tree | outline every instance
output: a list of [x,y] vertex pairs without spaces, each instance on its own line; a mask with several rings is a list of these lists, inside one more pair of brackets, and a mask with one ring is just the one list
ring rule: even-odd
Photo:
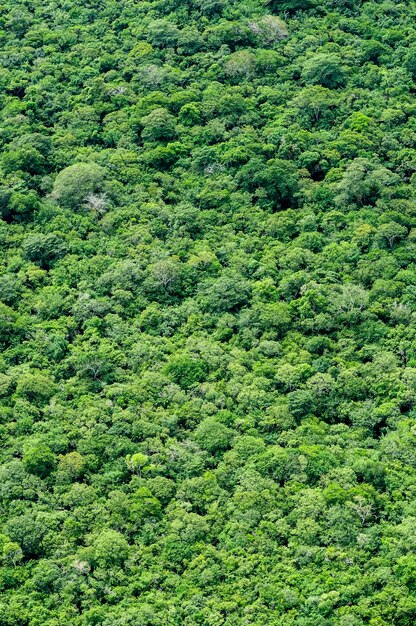
[[141,124],[143,128],[141,134],[143,141],[150,141],[155,142],[172,140],[175,136],[175,118],[164,108],[160,107],[153,110],[146,116],[141,119]]
[[102,531],[95,539],[93,543],[94,553],[94,558],[99,566],[103,567],[122,566],[129,554],[129,546],[127,541],[123,535],[117,531],[109,529]]
[[271,8],[276,12],[282,13],[286,11],[292,12],[299,10],[304,10],[308,9],[313,6],[312,0],[272,0],[270,4]]
[[241,50],[233,53],[226,59],[224,67],[226,75],[235,79],[251,78],[255,72],[255,57],[253,53],[247,50]]
[[23,557],[22,551],[20,547],[16,542],[12,542],[9,536],[0,533],[0,557],[6,565],[13,564],[11,565],[16,566],[18,562],[20,562]]
[[353,323],[360,319],[367,305],[369,296],[368,292],[359,285],[347,284],[342,286],[340,291],[334,294],[332,301],[332,309],[336,315],[339,315]]
[[405,60],[406,66],[410,73],[414,76],[416,75],[416,46],[412,45],[409,49]]
[[389,191],[397,181],[397,176],[384,166],[373,163],[367,159],[361,158],[357,158],[348,166],[342,179],[337,186],[338,193],[335,199],[336,204],[341,205],[355,204],[358,206],[362,206],[366,204],[373,205],[380,195],[389,196]]
[[271,201],[273,208],[289,208],[290,204],[295,204],[295,200],[296,194],[299,190],[299,177],[298,172],[292,163],[281,159],[271,159],[265,164],[254,158],[241,168],[240,175],[243,185],[251,191],[255,191],[259,187],[265,189],[268,199]]
[[141,523],[151,519],[158,519],[162,517],[162,511],[161,504],[148,487],[142,487],[134,493],[132,497],[133,501],[130,508],[130,518],[135,523]]
[[237,271],[223,271],[220,277],[213,281],[202,291],[203,302],[208,309],[219,312],[223,312],[236,310],[248,302],[251,294],[251,285]]
[[56,388],[53,380],[49,377],[38,371],[32,370],[20,376],[16,386],[16,395],[25,398],[36,405],[44,405],[54,395]]
[[262,43],[264,42],[269,45],[272,45],[288,37],[288,30],[286,24],[279,17],[271,15],[266,15],[260,19],[249,23],[249,27]]
[[209,417],[202,421],[198,426],[195,431],[194,437],[201,448],[207,450],[212,453],[217,453],[225,450],[229,448],[234,435],[234,431],[213,417]]
[[139,452],[131,455],[127,455],[126,459],[126,463],[130,471],[134,474],[136,473],[141,477],[142,468],[148,463],[149,457],[145,454]]
[[315,407],[314,398],[312,394],[308,390],[298,389],[300,390],[293,391],[288,394],[288,407],[290,412],[296,419],[300,419],[304,418],[308,415],[313,412]]
[[9,541],[3,545],[2,556],[3,561],[7,564],[11,563],[14,567],[23,559],[23,553],[18,543]]
[[20,148],[3,153],[1,160],[1,169],[7,174],[13,173],[17,170],[21,170],[27,172],[32,175],[39,174],[43,174],[45,171],[45,158],[36,148],[28,146],[30,147]]
[[45,479],[55,468],[56,464],[56,456],[49,447],[45,444],[40,443],[29,448],[23,453],[23,463],[28,472]]
[[58,471],[63,477],[67,477],[71,480],[78,479],[83,475],[85,467],[85,459],[78,451],[73,451],[59,457]]
[[148,28],[148,35],[150,43],[156,46],[163,47],[173,47],[177,41],[180,32],[176,25],[166,18],[156,20],[151,21]]
[[7,535],[11,538],[11,542],[17,544],[21,547],[23,554],[26,559],[35,558],[42,555],[43,547],[42,542],[47,530],[39,517],[29,512],[13,517],[9,517],[6,526]]
[[77,163],[67,167],[58,173],[53,184],[52,196],[58,203],[67,208],[75,210],[79,210],[86,201],[90,194],[99,194],[105,192],[105,187],[107,172],[105,168],[95,163]]
[[326,128],[333,119],[336,112],[336,108],[339,103],[337,98],[333,91],[320,85],[314,85],[303,88],[293,100],[293,105],[295,108],[296,119],[300,120],[303,127],[313,124],[320,124]]
[[325,53],[320,53],[307,60],[304,65],[302,72],[302,78],[305,83],[314,85],[319,84],[330,89],[342,86],[345,80],[345,72],[342,63],[341,57],[333,53],[329,54]]
[[149,266],[149,273],[150,275],[148,281],[149,287],[157,288],[161,288],[167,292],[174,292],[178,287],[183,269],[182,265],[177,257],[171,257],[159,261]]
[[185,389],[192,387],[196,383],[203,381],[206,378],[208,370],[207,364],[204,360],[193,357],[190,355],[178,355],[168,363],[165,369],[166,374],[172,378],[172,380]]
[[80,378],[92,381],[108,381],[116,379],[121,371],[121,367],[125,362],[125,358],[119,350],[107,340],[96,343],[97,337],[92,341],[76,347],[68,358],[68,366],[74,369]]
[[27,259],[36,263],[43,269],[50,269],[55,261],[65,255],[68,249],[65,240],[62,236],[52,233],[47,234],[34,234],[29,236],[25,241],[23,245],[24,253]]
[[405,238],[408,233],[408,229],[404,226],[395,222],[389,222],[391,223],[382,224],[377,230],[375,236],[376,240],[383,244],[387,244],[391,249],[395,243]]

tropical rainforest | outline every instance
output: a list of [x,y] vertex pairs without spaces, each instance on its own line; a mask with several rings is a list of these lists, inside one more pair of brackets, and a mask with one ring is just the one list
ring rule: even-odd
[[0,626],[413,626],[416,622],[416,6],[415,0],[1,0],[0,15]]

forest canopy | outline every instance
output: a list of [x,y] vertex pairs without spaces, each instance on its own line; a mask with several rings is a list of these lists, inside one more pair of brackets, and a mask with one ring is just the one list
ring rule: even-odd
[[416,622],[416,172],[416,2],[382,0],[2,0],[0,22],[0,626],[413,626]]

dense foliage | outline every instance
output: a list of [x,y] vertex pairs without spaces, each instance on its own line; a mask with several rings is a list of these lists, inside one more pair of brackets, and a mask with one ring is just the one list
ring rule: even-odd
[[0,346],[0,626],[412,626],[416,621],[416,108],[416,3],[387,0],[3,0],[0,13]]

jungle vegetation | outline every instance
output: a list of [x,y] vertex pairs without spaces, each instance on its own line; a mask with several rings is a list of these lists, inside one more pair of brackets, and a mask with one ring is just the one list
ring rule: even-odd
[[414,626],[416,615],[416,1],[383,0],[1,0],[0,15],[0,626]]

